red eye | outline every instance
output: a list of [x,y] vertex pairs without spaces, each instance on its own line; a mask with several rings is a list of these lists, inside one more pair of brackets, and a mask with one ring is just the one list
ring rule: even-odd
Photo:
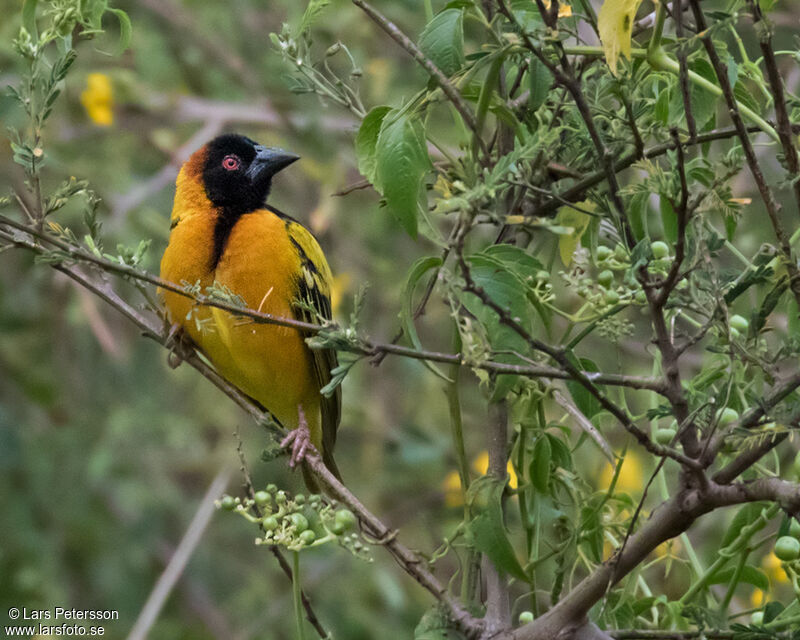
[[234,155],[228,155],[223,158],[222,164],[223,168],[229,171],[237,170],[240,166],[240,161],[238,157]]

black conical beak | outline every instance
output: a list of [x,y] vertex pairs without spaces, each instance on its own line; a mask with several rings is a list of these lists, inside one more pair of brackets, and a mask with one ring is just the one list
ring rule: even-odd
[[279,148],[269,148],[259,145],[255,147],[256,151],[256,155],[247,171],[247,175],[252,182],[256,182],[264,178],[273,176],[280,171],[296,161],[301,157],[297,155]]

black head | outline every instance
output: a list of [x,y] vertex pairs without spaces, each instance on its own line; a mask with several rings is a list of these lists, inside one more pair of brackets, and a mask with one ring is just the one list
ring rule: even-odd
[[236,214],[241,214],[261,208],[264,204],[269,193],[273,176],[282,169],[299,159],[298,155],[276,148],[267,148],[244,136],[236,134],[221,135],[208,143],[202,175],[206,193],[210,201],[215,205]]

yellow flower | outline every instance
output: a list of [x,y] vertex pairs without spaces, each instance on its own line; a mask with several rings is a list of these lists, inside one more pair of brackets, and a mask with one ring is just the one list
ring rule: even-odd
[[[472,461],[472,468],[479,474],[484,475],[488,471],[489,457],[487,451],[483,451]],[[510,460],[507,465],[507,472],[509,476],[509,485],[512,489],[516,489],[518,486],[518,479]]]
[[[570,17],[572,16],[572,9],[571,5],[559,2],[559,6],[558,15],[559,18]],[[546,9],[550,8],[551,4],[550,0],[543,0],[543,4]]]
[[88,117],[97,125],[103,127],[109,126],[113,124],[113,94],[111,80],[106,74],[100,73],[90,73],[87,78],[87,87],[81,94],[81,102],[86,110]]
[[[463,505],[463,498],[460,477],[457,471],[450,471],[443,481],[441,486],[444,496],[444,502],[447,507],[457,507]],[[486,474],[488,467],[488,452],[483,450],[477,457],[473,459],[472,468],[475,472],[482,475]],[[509,461],[507,467],[507,472],[509,476],[509,486],[515,490],[518,486],[518,479],[511,462]]]
[[[645,482],[643,465],[638,455],[629,449],[625,456],[616,486],[615,491],[627,493],[639,493]],[[606,464],[600,478],[600,487],[607,489],[610,485],[614,475],[615,468],[611,464]]]
[[459,474],[455,471],[450,471],[442,483],[442,488],[444,495],[444,503],[446,507],[460,507],[463,503],[463,497],[461,487],[461,482]]
[[666,541],[655,548],[654,552],[659,557],[665,557],[669,555],[675,556],[681,550],[681,542],[677,537]]
[[771,582],[778,583],[776,584],[788,583],[789,579],[784,570],[780,559],[772,551],[762,559],[762,567],[769,578]]
[[755,608],[759,608],[763,606],[766,600],[766,595],[764,591],[760,589],[756,588],[752,592],[750,600],[751,605]]

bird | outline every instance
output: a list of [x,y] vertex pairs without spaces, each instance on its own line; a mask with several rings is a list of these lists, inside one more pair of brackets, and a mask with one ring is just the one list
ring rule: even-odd
[[[208,286],[237,295],[248,308],[275,316],[315,323],[331,319],[332,273],[322,249],[311,232],[295,219],[267,203],[274,176],[299,159],[298,155],[278,148],[266,147],[240,134],[223,134],[203,145],[182,165],[177,180],[168,244],[162,257],[160,275],[166,281],[206,293]],[[307,333],[292,327],[248,321],[241,316],[197,302],[182,294],[161,288],[160,293],[173,331],[185,336],[209,359],[219,374],[267,410],[289,433],[280,445],[291,449],[290,467],[302,466],[308,488],[318,489],[303,459],[312,446],[333,474],[342,478],[332,455],[341,414],[341,388],[324,397],[321,393],[338,361],[333,349],[312,350],[305,342]]]

